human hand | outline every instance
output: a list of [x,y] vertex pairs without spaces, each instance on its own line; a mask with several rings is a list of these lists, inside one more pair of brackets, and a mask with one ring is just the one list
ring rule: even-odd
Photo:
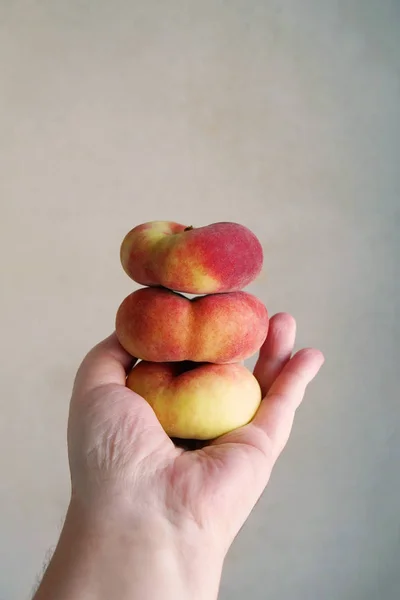
[[[72,487],[71,514],[76,530],[91,532],[88,537],[103,540],[105,532],[118,536],[120,546],[137,549],[133,554],[137,566],[138,549],[151,560],[155,553],[164,557],[176,553],[177,563],[168,566],[184,580],[183,587],[173,591],[170,597],[216,598],[221,569],[227,550],[266,486],[273,467],[288,439],[296,410],[302,400],[307,384],[313,379],[323,362],[323,355],[315,349],[305,349],[292,356],[295,339],[295,322],[290,315],[282,313],[271,318],[268,338],[261,349],[254,373],[260,384],[264,398],[252,422],[195,450],[186,450],[178,446],[165,434],[149,404],[125,386],[126,376],[134,362],[119,344],[114,334],[89,351],[78,371],[71,400],[68,439]],[[141,569],[133,568],[143,587],[136,598],[158,597],[145,575],[145,565],[140,559]],[[168,598],[168,575],[165,580],[165,564],[160,577],[163,598]],[[157,561],[153,561],[153,585]]]

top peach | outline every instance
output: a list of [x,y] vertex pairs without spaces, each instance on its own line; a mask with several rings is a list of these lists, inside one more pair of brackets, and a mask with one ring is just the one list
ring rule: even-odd
[[122,266],[127,274],[137,283],[148,286],[161,286],[175,291],[196,294],[204,294],[239,291],[253,281],[261,271],[263,259],[262,247],[256,236],[248,229],[242,225],[228,222],[221,222],[198,228],[189,227],[174,222],[160,221],[143,223],[131,230],[125,237],[122,243],[120,254]]

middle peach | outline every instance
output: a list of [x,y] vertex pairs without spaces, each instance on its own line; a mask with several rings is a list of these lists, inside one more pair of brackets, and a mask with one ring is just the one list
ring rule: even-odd
[[258,351],[267,336],[269,320],[267,311],[263,303],[254,296],[243,291],[201,296],[190,299],[178,293],[162,288],[149,287],[140,289],[130,294],[119,307],[116,318],[116,333],[121,344],[133,357],[152,362],[165,362],[186,361],[222,364],[245,360]]

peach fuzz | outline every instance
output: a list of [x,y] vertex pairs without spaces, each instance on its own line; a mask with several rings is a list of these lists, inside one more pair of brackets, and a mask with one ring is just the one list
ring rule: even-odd
[[188,227],[174,222],[162,221],[153,221],[136,226],[126,235],[121,245],[120,254],[121,263],[126,273],[137,283],[148,286],[162,286],[172,290],[195,294],[208,294],[241,290],[254,280],[261,271],[263,260],[263,250],[257,237],[246,227],[237,223],[221,222],[197,228]]
[[127,386],[146,400],[153,409],[161,425],[170,437],[186,439],[211,440],[246,424],[253,418],[261,402],[261,392],[259,384],[250,371],[240,364],[218,365],[210,364],[193,366],[193,363],[155,363],[143,361],[134,367],[127,378]]
[[243,361],[257,352],[267,336],[269,322],[267,310],[262,302],[254,296],[245,292],[233,292],[221,294],[201,296],[189,299],[182,295],[163,288],[147,288],[139,289],[128,296],[119,307],[116,318],[116,333],[121,344],[131,355],[143,360],[157,362],[186,361],[207,362],[219,364]]

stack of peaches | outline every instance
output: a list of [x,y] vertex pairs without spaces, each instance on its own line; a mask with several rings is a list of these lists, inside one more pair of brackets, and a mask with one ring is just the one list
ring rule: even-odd
[[163,428],[170,437],[195,440],[210,440],[248,423],[253,417],[261,401],[261,391],[256,378],[242,363],[259,350],[267,336],[269,319],[265,306],[259,299],[243,290],[261,271],[263,259],[262,247],[256,236],[248,229],[240,224],[223,222],[197,228],[167,221],[154,221],[137,226],[126,235],[121,246],[121,263],[128,276],[143,287],[130,294],[119,307],[116,318],[116,333],[120,343],[130,355],[140,360],[128,375],[127,386],[140,395],[150,404]]

